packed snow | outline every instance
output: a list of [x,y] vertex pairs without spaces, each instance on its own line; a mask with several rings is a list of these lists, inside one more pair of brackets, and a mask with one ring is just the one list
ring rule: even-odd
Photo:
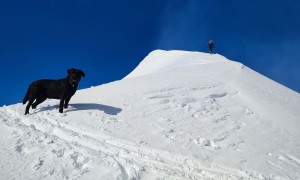
[[[197,52],[156,50],[152,52],[128,75],[124,79],[95,87],[77,91],[71,100],[69,108],[62,113],[58,112],[59,100],[47,100],[25,116],[25,105],[17,104],[0,108],[0,157],[0,179],[147,179],[289,179],[300,179],[300,98],[299,94],[259,74],[240,63],[228,59],[220,55]],[[27,88],[24,86],[24,95]]]

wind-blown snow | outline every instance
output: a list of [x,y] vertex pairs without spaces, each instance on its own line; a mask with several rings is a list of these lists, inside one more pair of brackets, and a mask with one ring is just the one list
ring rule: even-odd
[[78,91],[71,100],[69,108],[62,114],[58,113],[58,100],[47,100],[35,110],[31,110],[29,115],[24,115],[25,105],[19,104],[0,108],[0,145],[1,166],[0,179],[192,179],[300,179],[300,109],[300,98],[299,94],[257,73],[245,66],[217,54],[212,55],[198,52],[156,50],[150,53],[137,68],[122,80]]

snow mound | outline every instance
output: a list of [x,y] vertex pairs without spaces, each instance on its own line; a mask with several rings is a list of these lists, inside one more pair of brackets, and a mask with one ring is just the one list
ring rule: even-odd
[[299,94],[257,73],[240,63],[229,60],[222,56],[197,52],[156,50],[152,52],[140,63],[138,67],[122,80],[78,91],[70,101],[70,107],[62,114],[58,113],[58,100],[46,100],[28,115],[24,115],[25,105],[19,104],[0,108],[0,152],[1,164],[0,179],[300,179],[300,110],[300,98]]
[[212,56],[210,54],[198,52],[193,52],[176,50],[168,51],[160,50],[156,50],[152,52],[151,52],[130,74],[125,77],[125,79],[139,76],[151,74],[160,72],[175,71],[180,68],[185,68],[188,66],[202,65],[203,64],[214,63],[227,60],[226,58],[220,55],[216,55]]

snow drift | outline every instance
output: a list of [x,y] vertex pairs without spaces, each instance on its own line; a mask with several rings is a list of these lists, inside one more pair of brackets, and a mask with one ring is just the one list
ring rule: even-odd
[[300,173],[300,109],[300,98],[299,94],[255,72],[242,64],[229,60],[218,54],[213,55],[197,52],[156,50],[152,52],[128,75],[122,80],[78,91],[71,100],[69,108],[62,114],[58,113],[58,100],[47,100],[27,115],[23,116],[25,106],[18,104],[0,108],[0,144],[1,168],[0,179],[300,179]]

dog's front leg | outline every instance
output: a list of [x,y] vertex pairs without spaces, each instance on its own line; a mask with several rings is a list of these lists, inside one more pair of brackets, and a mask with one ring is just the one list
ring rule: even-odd
[[63,113],[63,109],[65,97],[63,97],[60,99],[59,112],[62,113]]
[[64,108],[68,108],[69,100],[70,102],[71,97],[68,97],[65,99]]

